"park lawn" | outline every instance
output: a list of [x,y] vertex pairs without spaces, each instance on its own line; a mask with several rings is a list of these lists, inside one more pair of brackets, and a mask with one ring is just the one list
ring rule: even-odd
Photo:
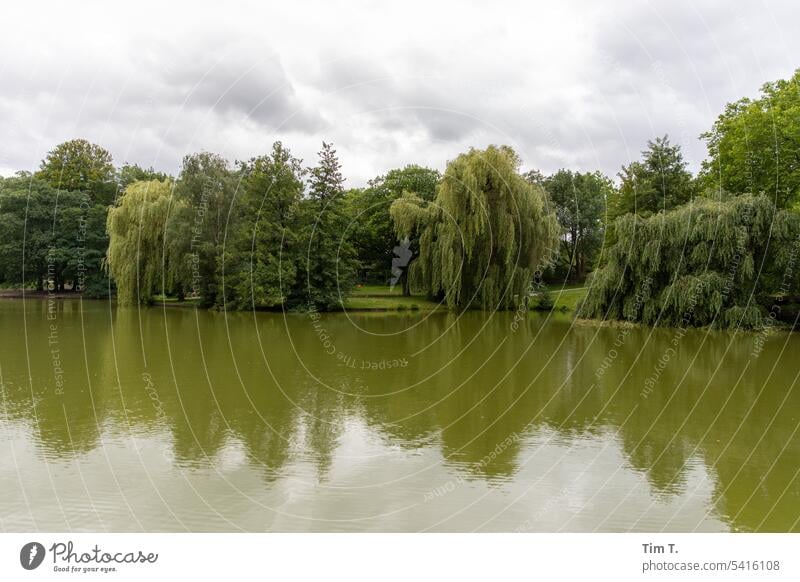
[[384,310],[388,311],[421,310],[430,310],[438,307],[438,303],[430,301],[423,296],[413,296],[407,297],[402,295],[402,289],[398,286],[393,287],[374,285],[364,285],[355,288],[350,296],[344,301],[345,310]]
[[373,285],[365,284],[363,285],[358,285],[353,288],[351,295],[354,296],[377,296],[381,297],[390,296],[402,296],[402,288],[399,284],[392,287],[384,285]]
[[[554,303],[553,310],[574,312],[581,301],[585,296],[588,290],[585,285],[575,286],[567,286],[555,285],[546,287]],[[542,293],[534,293],[532,297],[531,308],[536,309],[538,305],[538,298]]]

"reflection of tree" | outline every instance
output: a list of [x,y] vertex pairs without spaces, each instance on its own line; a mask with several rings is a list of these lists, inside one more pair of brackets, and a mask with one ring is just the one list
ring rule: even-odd
[[[470,479],[505,480],[514,474],[532,452],[529,438],[542,430],[563,442],[597,438],[621,447],[631,467],[645,475],[656,494],[666,496],[691,491],[690,467],[703,462],[715,480],[715,511],[737,529],[797,530],[800,488],[794,475],[800,465],[800,440],[796,433],[800,396],[793,386],[797,337],[776,334],[768,339],[759,358],[750,359],[754,336],[692,330],[673,343],[676,330],[582,326],[562,320],[526,319],[512,332],[513,313],[496,314],[489,320],[477,313],[431,315],[423,325],[412,327],[424,314],[390,316],[353,315],[353,321],[379,335],[410,328],[406,333],[366,336],[342,315],[323,316],[321,321],[336,346],[335,354],[327,353],[307,315],[209,313],[185,309],[114,310],[110,321],[107,305],[84,302],[84,341],[76,314],[58,312],[66,382],[63,397],[53,393],[46,313],[39,303],[28,303],[27,331],[38,423],[36,442],[51,456],[65,457],[98,448],[102,431],[168,434],[178,463],[190,467],[214,465],[232,438],[243,443],[250,465],[260,467],[266,482],[279,477],[293,461],[312,462],[321,481],[330,473],[344,436],[356,420],[386,442],[409,449],[437,446],[449,467]],[[14,337],[0,335],[0,351],[8,416],[35,426],[26,362]],[[362,370],[359,363],[408,358],[408,366],[373,370]],[[10,310],[2,314],[9,328],[22,328],[22,312]],[[658,366],[668,346],[675,346],[665,365]],[[659,373],[650,391],[643,391],[656,369]],[[90,393],[86,380],[86,364],[92,381]]]
[[[91,387],[87,382],[87,360],[91,371],[96,358],[102,354],[108,338],[108,321],[102,321],[102,314],[82,333],[78,300],[58,301],[28,301],[25,305],[27,319],[23,319],[22,302],[14,302],[3,313],[3,324],[6,330],[15,330],[15,333],[0,333],[0,355],[3,374],[5,399],[4,408],[10,419],[20,420],[31,426],[41,447],[47,456],[66,457],[91,451],[98,446],[101,427],[105,421],[108,409],[108,396],[103,387],[102,379],[91,373]],[[24,340],[27,348],[21,342],[22,337],[18,330],[25,330]],[[32,376],[29,380],[28,361]]]

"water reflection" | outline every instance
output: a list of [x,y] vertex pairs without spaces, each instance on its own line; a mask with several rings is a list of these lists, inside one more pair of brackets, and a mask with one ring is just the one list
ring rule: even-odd
[[106,303],[0,302],[3,329],[20,332],[0,337],[3,390],[3,434],[10,452],[0,466],[4,529],[219,530],[568,530],[710,530],[797,531],[800,514],[797,365],[790,355],[798,349],[796,335],[772,334],[756,357],[754,335],[575,325],[566,318],[514,319],[514,315],[385,314],[337,315],[228,314],[180,309],[114,309]]

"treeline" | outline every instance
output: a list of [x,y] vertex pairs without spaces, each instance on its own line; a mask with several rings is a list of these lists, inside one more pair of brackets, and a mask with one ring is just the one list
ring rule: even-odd
[[789,80],[765,84],[759,97],[731,103],[703,137],[710,153],[698,176],[691,175],[679,147],[665,137],[649,141],[640,159],[622,168],[616,183],[602,173],[561,170],[547,177],[535,170],[522,174],[520,156],[507,146],[468,151],[450,162],[444,172],[415,165],[390,170],[359,189],[347,187],[333,146],[325,143],[313,165],[305,165],[278,141],[268,153],[233,163],[207,151],[187,156],[177,177],[128,164],[116,169],[108,151],[82,139],[63,143],[47,154],[38,171],[0,179],[0,285],[104,296],[115,293],[121,303],[149,303],[156,294],[198,298],[203,306],[225,309],[338,309],[356,283],[398,284],[406,294],[421,293],[444,300],[452,309],[509,309],[521,305],[540,282],[582,282],[588,277],[590,291],[579,312],[583,317],[624,319],[659,324],[711,324],[757,326],[766,316],[771,299],[797,291],[796,210],[800,185],[800,72]]

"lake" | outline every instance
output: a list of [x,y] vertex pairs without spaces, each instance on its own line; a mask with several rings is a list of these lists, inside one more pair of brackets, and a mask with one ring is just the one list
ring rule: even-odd
[[783,531],[800,531],[800,395],[796,387],[800,366],[800,336],[777,331],[763,334],[577,325],[569,316],[430,312],[307,314],[209,312],[186,307],[118,308],[109,302],[69,300],[0,300],[0,372],[1,386],[0,528],[5,531]]

